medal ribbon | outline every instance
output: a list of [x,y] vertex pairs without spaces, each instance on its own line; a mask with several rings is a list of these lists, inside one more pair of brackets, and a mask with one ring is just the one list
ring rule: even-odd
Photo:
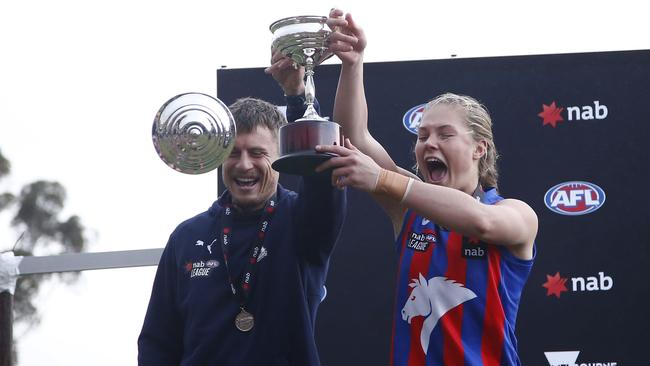
[[251,245],[251,254],[240,283],[239,286],[235,286],[232,273],[229,266],[229,248],[231,244],[232,233],[233,213],[233,208],[231,203],[226,204],[222,212],[222,225],[221,246],[229,282],[233,294],[239,299],[242,310],[249,297],[252,287],[253,280],[256,273],[258,258],[263,247],[263,245],[270,222],[275,210],[277,202],[274,195],[269,201],[263,211],[260,221],[258,232]]

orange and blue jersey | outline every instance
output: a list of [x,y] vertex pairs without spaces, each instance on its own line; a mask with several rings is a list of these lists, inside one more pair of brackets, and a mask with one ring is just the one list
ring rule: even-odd
[[[391,350],[391,366],[442,365],[460,366],[465,365],[519,365],[515,332],[516,316],[522,290],[532,267],[534,260],[522,260],[512,255],[506,247],[482,242],[446,229],[409,210],[405,214],[402,229],[396,241],[399,258],[399,264]],[[493,188],[482,194],[481,201],[486,204],[494,204],[502,199]]]

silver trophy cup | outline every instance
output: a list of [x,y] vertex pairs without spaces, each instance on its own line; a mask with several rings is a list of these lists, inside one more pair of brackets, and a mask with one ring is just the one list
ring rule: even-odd
[[236,134],[235,121],[228,108],[218,99],[202,93],[184,93],[176,96],[164,103],[155,116],[152,131],[152,138],[155,149],[161,159],[170,167],[179,172],[190,174],[202,174],[213,170],[222,164],[229,155],[234,145]]
[[280,157],[271,165],[275,170],[285,173],[299,175],[306,175],[315,174],[314,168],[334,155],[327,153],[317,153],[314,149],[316,145],[322,145],[341,144],[340,125],[319,116],[313,106],[315,97],[314,67],[332,55],[327,50],[327,38],[331,32],[325,28],[327,17],[319,16],[297,16],[282,19],[271,24],[270,29],[273,35],[273,48],[279,50],[297,64],[305,67],[305,101],[307,108],[302,118],[281,127],[279,133]]

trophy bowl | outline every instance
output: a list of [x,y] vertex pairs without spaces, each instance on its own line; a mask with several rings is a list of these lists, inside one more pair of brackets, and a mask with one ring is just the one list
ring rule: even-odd
[[270,29],[273,35],[272,48],[280,50],[284,55],[291,58],[299,65],[305,66],[307,62],[307,56],[304,50],[314,49],[311,56],[314,67],[333,55],[327,50],[327,38],[331,32],[326,27],[327,17],[321,16],[296,16],[281,19],[271,24]]
[[236,128],[234,118],[225,104],[218,99],[202,93],[186,93],[175,96],[164,103],[155,116],[152,131],[153,144],[158,155],[168,166],[177,171],[188,174],[202,174],[213,170],[222,164],[229,155],[234,145],[236,134]]
[[319,16],[295,16],[281,19],[271,24],[270,29],[273,35],[272,48],[280,51],[285,56],[290,58],[297,64],[305,67],[305,103],[307,107],[303,117],[295,121],[282,126],[279,131],[279,149],[280,157],[271,166],[279,172],[298,175],[308,175],[315,174],[315,168],[323,162],[336,155],[325,153],[319,153],[315,151],[315,145],[322,145],[341,144],[340,125],[320,116],[313,106],[315,98],[314,67],[332,55],[328,50],[327,45],[328,37],[331,31],[326,28],[327,17]]

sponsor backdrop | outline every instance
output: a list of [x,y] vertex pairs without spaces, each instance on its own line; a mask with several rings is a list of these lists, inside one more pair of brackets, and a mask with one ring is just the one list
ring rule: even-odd
[[[420,105],[438,94],[448,91],[474,96],[487,106],[493,118],[496,145],[499,152],[500,190],[503,196],[524,199],[538,214],[540,225],[536,263],[524,291],[517,323],[520,356],[524,365],[647,365],[650,294],[649,242],[650,234],[650,196],[644,187],[648,179],[650,126],[650,50],[636,51],[376,63],[366,65],[365,79],[372,134],[381,142],[400,166],[408,168],[414,164],[412,150],[417,137],[412,133],[421,116]],[[379,207],[364,193],[350,191],[349,212],[342,238],[334,254],[327,283],[328,293],[317,318],[317,338],[323,365],[388,365],[397,257],[393,248],[391,225]],[[217,71],[217,96],[228,105],[241,96],[254,96],[283,105],[282,90],[259,68],[249,69],[221,69]],[[331,116],[339,65],[320,65],[316,71],[316,86],[323,116]],[[281,183],[295,188],[295,177],[281,177]]]

